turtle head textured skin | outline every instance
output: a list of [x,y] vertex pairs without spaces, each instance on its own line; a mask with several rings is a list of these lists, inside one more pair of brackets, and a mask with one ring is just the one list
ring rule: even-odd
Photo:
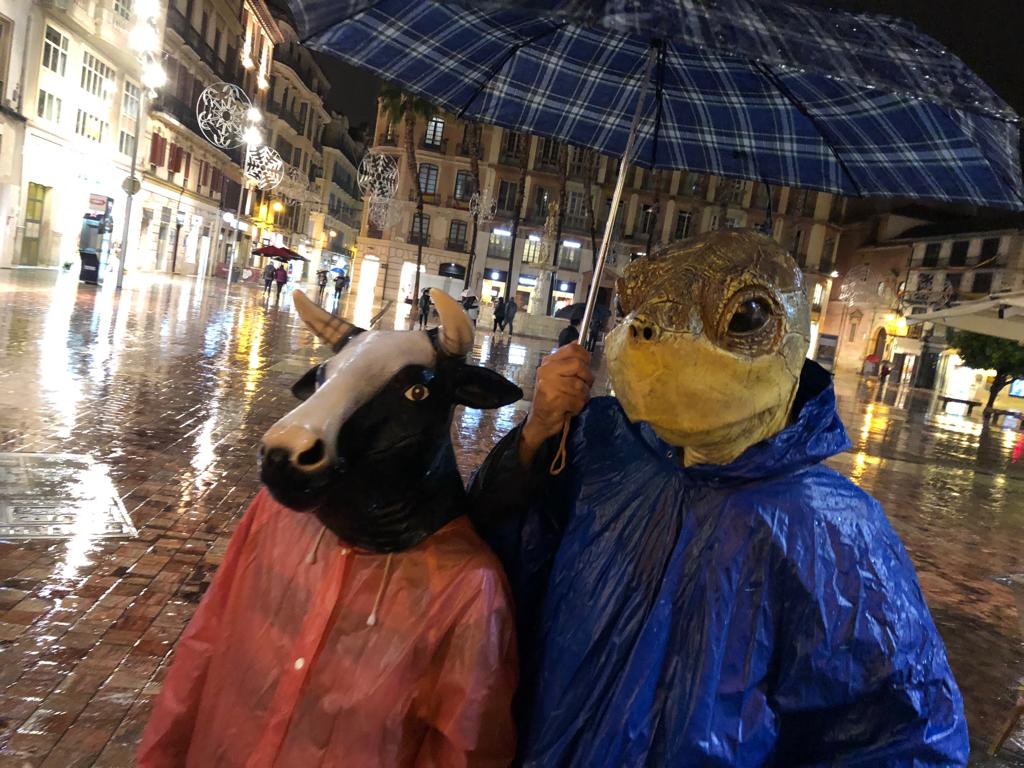
[[627,318],[608,335],[606,345],[611,381],[630,420],[648,422],[662,439],[683,449],[684,463],[729,463],[749,447],[786,427],[809,342],[809,311],[802,273],[791,256],[773,240],[750,230],[724,230],[669,245],[628,265],[618,284],[619,302]]

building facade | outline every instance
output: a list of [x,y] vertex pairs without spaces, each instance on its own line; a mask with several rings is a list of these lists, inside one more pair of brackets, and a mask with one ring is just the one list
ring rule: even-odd
[[131,142],[137,132],[133,107],[139,98],[140,64],[131,51],[129,29],[132,18],[130,4],[117,0],[49,0],[32,6],[24,18],[25,42],[19,83],[26,120],[11,263],[24,266],[49,266],[77,261],[79,240],[84,237],[109,251],[113,245],[113,225],[123,214],[125,196],[120,187],[128,174]]
[[[424,202],[423,218],[416,216],[416,191],[407,169],[405,125],[390,125],[382,107],[379,111],[372,151],[395,155],[400,170],[397,193],[383,227],[364,213],[354,272],[356,284],[384,300],[408,300],[415,282],[417,246],[422,239],[421,285],[439,285],[460,293],[464,281],[486,303],[510,291],[531,316],[548,316],[564,305],[585,300],[593,274],[593,259],[609,212],[617,162],[572,148],[544,138],[528,136],[490,126],[481,126],[478,150],[470,126],[448,114],[416,120],[413,140]],[[633,167],[628,176],[601,293],[602,303],[612,305],[615,278],[629,260],[663,243],[724,227],[768,228],[776,239],[788,246],[806,272],[815,332],[826,312],[838,239],[843,200],[824,193],[787,189],[687,172],[652,172]],[[494,217],[478,226],[474,242],[470,201],[475,187],[470,156],[477,152],[481,191],[493,201]],[[557,207],[564,176],[565,202],[559,240]],[[518,205],[520,225],[514,239],[512,227]]]
[[34,19],[30,0],[0,0],[0,267],[10,266],[13,261],[16,235],[20,222],[22,159],[27,121],[25,95],[26,55]]
[[366,148],[359,142],[355,141],[349,133],[349,121],[344,115],[333,114],[322,135],[323,163],[317,185],[320,204],[318,213],[313,217],[312,238],[320,250],[320,264],[327,269],[335,267],[350,269],[360,231],[362,204],[356,180],[358,164]]

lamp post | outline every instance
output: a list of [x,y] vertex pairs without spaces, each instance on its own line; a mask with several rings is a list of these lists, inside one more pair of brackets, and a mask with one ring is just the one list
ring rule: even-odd
[[176,262],[178,253],[180,234],[181,229],[185,223],[186,215],[184,211],[178,210],[176,213],[176,229],[174,246],[172,254],[172,263],[171,274],[173,275],[176,270]]
[[123,183],[126,199],[123,230],[116,282],[116,290],[122,289],[130,232],[130,220],[133,198],[142,187],[136,175],[136,169],[139,145],[145,134],[146,99],[155,97],[157,89],[166,83],[166,74],[159,60],[161,44],[156,25],[161,14],[159,0],[140,0],[133,5],[137,23],[131,34],[130,43],[142,66],[141,85],[135,119],[135,137],[133,143],[129,177]]
[[253,106],[248,109],[246,113],[247,127],[243,134],[243,144],[244,148],[241,182],[234,225],[234,235],[227,279],[229,287],[233,280],[236,257],[239,248],[242,207],[243,198],[247,187],[248,169],[251,151],[262,144],[262,135],[257,125],[263,119],[259,110]]

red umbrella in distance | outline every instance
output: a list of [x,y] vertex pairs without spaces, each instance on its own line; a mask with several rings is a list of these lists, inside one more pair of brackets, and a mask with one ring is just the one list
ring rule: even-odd
[[290,249],[271,245],[267,245],[253,250],[253,254],[268,258],[284,261],[299,260],[309,262],[307,258]]

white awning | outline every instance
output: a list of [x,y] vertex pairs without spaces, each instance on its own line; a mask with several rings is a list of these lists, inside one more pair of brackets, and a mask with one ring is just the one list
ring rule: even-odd
[[979,300],[959,303],[948,308],[927,313],[909,315],[906,319],[908,324],[931,322],[951,328],[983,334],[1016,341],[1024,343],[1024,292],[1012,292]]

